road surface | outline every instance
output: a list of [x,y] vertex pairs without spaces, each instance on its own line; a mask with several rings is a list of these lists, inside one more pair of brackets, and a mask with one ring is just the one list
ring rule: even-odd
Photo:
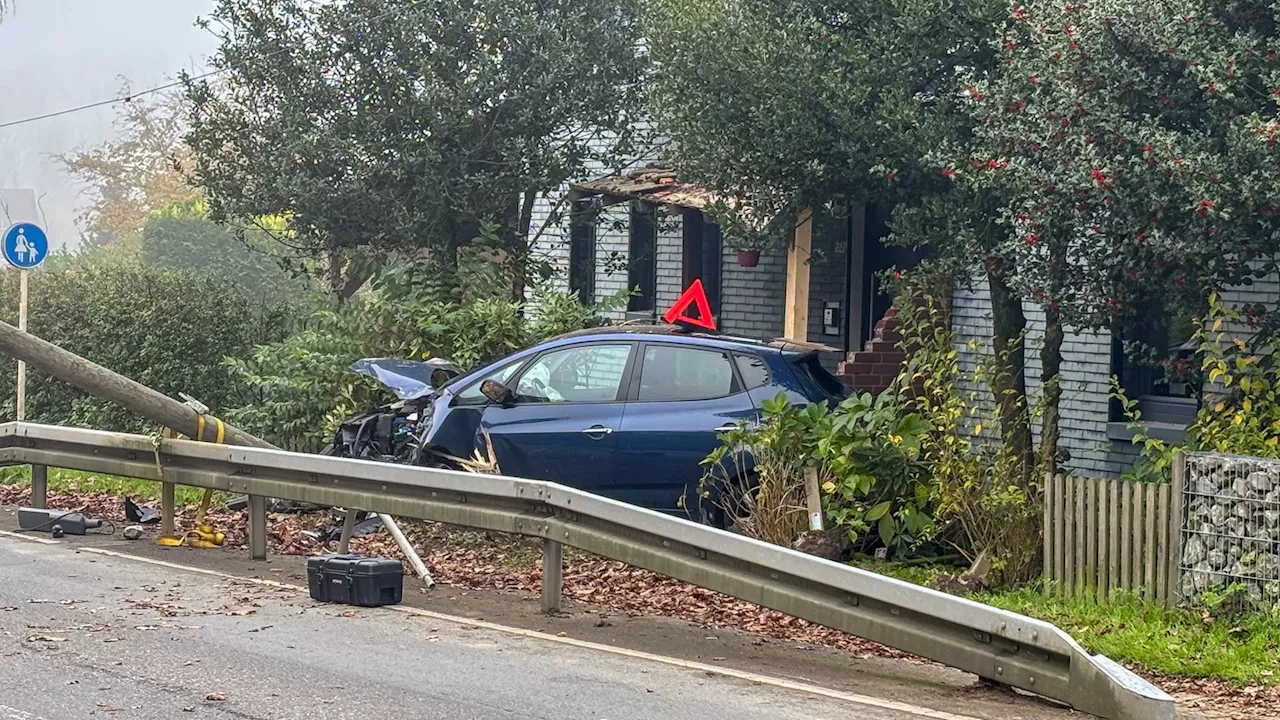
[[946,715],[873,707],[636,658],[392,611],[317,604],[296,592],[45,544],[0,535],[0,720],[56,720],[93,717],[168,720],[184,718],[403,720],[409,718],[463,720],[526,718],[608,720],[693,717],[710,720],[857,718],[861,720],[915,720]]

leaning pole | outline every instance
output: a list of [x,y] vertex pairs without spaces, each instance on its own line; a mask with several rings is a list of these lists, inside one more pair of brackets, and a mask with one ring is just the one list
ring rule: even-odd
[[[0,351],[47,374],[58,378],[90,394],[116,404],[148,420],[192,438],[204,440],[200,433],[211,434],[218,420],[142,384],[4,322],[0,321]],[[432,580],[424,564],[391,517],[379,513],[381,520],[391,533],[419,576],[430,585]],[[279,449],[267,441],[223,422],[223,441],[227,444]],[[345,527],[340,549],[345,552],[350,533]],[[265,512],[265,508],[257,508],[251,503],[250,512]],[[348,509],[348,517],[353,517],[354,509]]]

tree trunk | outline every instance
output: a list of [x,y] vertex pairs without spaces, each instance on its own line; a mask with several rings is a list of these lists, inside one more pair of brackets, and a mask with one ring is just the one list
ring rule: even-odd
[[1057,474],[1057,459],[1060,434],[1061,369],[1064,332],[1060,310],[1050,305],[1045,306],[1045,335],[1040,353],[1042,369],[1042,398],[1044,410],[1041,435],[1040,456],[1044,471],[1050,474]]
[[994,395],[1000,423],[1002,450],[1023,488],[1030,483],[1034,456],[1026,389],[1024,334],[1027,325],[1020,298],[1009,286],[1005,273],[998,260],[987,263],[987,275],[992,307],[992,339],[995,358],[995,370],[990,386]]
[[1056,474],[1060,427],[1062,345],[1064,341],[1064,330],[1061,310],[1058,304],[1064,290],[1067,263],[1065,242],[1055,239],[1050,246],[1046,297],[1044,302],[1045,322],[1045,334],[1040,354],[1041,362],[1042,399],[1044,410],[1041,437],[1040,457],[1045,473]]
[[522,195],[516,226],[516,236],[511,244],[511,267],[513,299],[517,301],[523,300],[526,288],[528,284],[529,267],[528,260],[534,249],[529,245],[533,210],[537,195],[534,190],[526,190]]

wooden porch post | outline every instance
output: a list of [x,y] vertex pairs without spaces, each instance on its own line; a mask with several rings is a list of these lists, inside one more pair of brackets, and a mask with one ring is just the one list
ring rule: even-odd
[[789,340],[807,341],[809,319],[810,267],[808,263],[812,250],[812,213],[807,208],[799,214],[794,232],[793,242],[789,246],[785,299],[784,337]]

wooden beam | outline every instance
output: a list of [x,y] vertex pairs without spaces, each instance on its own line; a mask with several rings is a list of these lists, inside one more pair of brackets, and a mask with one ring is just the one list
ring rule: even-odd
[[789,340],[806,342],[808,335],[809,313],[810,275],[809,259],[812,251],[812,212],[807,209],[799,214],[795,228],[793,240],[789,248],[785,297],[784,337]]

